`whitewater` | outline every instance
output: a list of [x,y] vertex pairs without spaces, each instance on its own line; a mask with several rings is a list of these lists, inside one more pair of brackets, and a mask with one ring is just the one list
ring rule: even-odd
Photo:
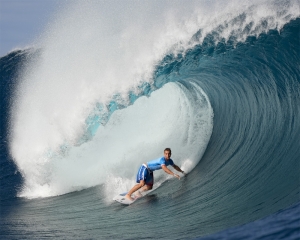
[[[300,1],[246,1],[242,3],[234,1],[216,1],[77,1],[64,3],[30,49],[12,52],[1,58],[1,166],[1,226],[4,238],[42,238],[46,236],[65,239],[71,238],[114,239],[151,238],[169,239],[196,238],[225,230],[217,235],[210,235],[209,239],[227,238],[235,233],[237,238],[254,238],[253,229],[257,229],[256,220],[271,231],[258,233],[270,239],[296,239],[300,234],[297,230],[299,224],[300,178],[299,151],[300,53],[299,39],[300,21]],[[156,171],[154,189],[144,198],[129,207],[123,207],[112,201],[114,195],[128,190],[134,185],[136,172],[142,163],[160,157],[167,146],[171,148],[173,161],[188,174],[179,181],[160,171]],[[287,216],[280,226],[274,223],[278,215]],[[231,228],[245,223],[248,235],[238,227]],[[173,226],[171,234],[168,226]]]

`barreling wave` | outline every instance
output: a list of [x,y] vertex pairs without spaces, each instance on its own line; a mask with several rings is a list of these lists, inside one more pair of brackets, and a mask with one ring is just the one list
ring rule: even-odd
[[[150,7],[145,13],[150,15],[156,13],[160,17],[151,20],[152,27],[145,30],[134,23],[142,17],[138,11],[129,11],[120,15],[118,20],[123,20],[122,24],[117,23],[114,17],[108,18],[104,15],[94,19],[98,9],[98,4],[77,3],[58,16],[58,20],[50,26],[41,42],[41,48],[34,59],[24,68],[16,95],[17,99],[12,109],[11,142],[11,153],[24,177],[25,181],[24,189],[35,192],[32,196],[39,196],[60,194],[80,188],[101,183],[103,180],[85,177],[89,172],[81,172],[87,164],[86,169],[108,164],[111,160],[107,155],[100,151],[82,154],[77,159],[71,154],[89,144],[95,145],[94,136],[103,129],[108,128],[107,124],[115,111],[119,109],[123,112],[141,96],[150,96],[148,101],[152,101],[151,93],[155,90],[160,89],[168,82],[177,82],[176,87],[192,89],[189,85],[193,83],[204,88],[208,79],[210,84],[227,85],[235,78],[242,75],[243,68],[235,70],[229,82],[221,73],[228,74],[228,69],[233,68],[237,63],[230,58],[231,53],[240,44],[244,42],[248,46],[255,43],[259,35],[271,29],[281,29],[284,24],[297,15],[295,2],[289,1],[282,4],[268,2],[258,5],[247,5],[246,10],[236,6],[236,12],[232,13],[232,4],[223,15],[213,16],[205,19],[201,16],[203,9],[196,7],[192,16],[188,18],[191,9],[195,7],[195,1],[185,7],[180,14],[171,8],[156,9],[156,4],[137,5],[135,9],[144,10]],[[54,180],[58,185],[69,182],[63,177],[69,171],[75,171],[69,164],[74,166],[73,162],[78,162],[78,174],[70,174],[69,187],[57,192],[50,188]],[[212,120],[212,110],[206,105],[207,112],[202,120],[207,133],[211,132]],[[201,153],[193,160],[194,166],[199,161],[211,134],[204,134],[205,138],[199,147]],[[90,14],[73,23],[74,16],[82,15],[87,10]],[[82,175],[85,183],[74,183],[75,175]],[[192,71],[202,72],[200,78],[189,77]],[[216,96],[210,96],[214,90],[205,90],[211,101],[216,101]],[[215,64],[215,70],[204,74],[202,67],[211,69]],[[210,102],[202,92],[199,101]],[[132,149],[122,149],[119,159]],[[157,156],[160,151],[156,150],[145,157]],[[103,9],[112,11],[112,6],[105,3]],[[221,64],[228,64],[225,73],[221,71]],[[195,94],[191,91],[184,94],[188,99]],[[150,25],[147,21],[142,21],[141,25],[146,27]],[[94,158],[88,164],[81,159]],[[266,14],[260,17],[260,9],[264,9]],[[125,133],[121,131],[113,136],[120,136]],[[240,59],[247,65],[246,57]],[[141,40],[142,45],[137,45],[137,39]],[[164,11],[168,13],[168,17],[164,19]],[[146,129],[150,121],[143,123]],[[106,160],[97,160],[99,155]],[[181,152],[188,158],[188,152]],[[254,74],[255,79],[261,70]],[[182,109],[179,103],[175,108]],[[158,131],[165,132],[162,126]],[[235,95],[230,102],[235,102]],[[144,148],[141,152],[150,151]],[[246,78],[252,77],[250,72]],[[251,66],[256,69],[256,63]],[[132,33],[139,30],[139,34]],[[185,135],[178,131],[178,135]],[[135,134],[132,138],[139,138]],[[106,34],[111,31],[115,34]],[[217,80],[222,76],[222,81]],[[180,93],[176,98],[181,98]],[[186,124],[191,124],[187,119]],[[169,139],[165,136],[161,139]]]
[[[103,185],[103,198],[127,189],[133,184],[136,170],[142,162],[159,156],[164,147],[172,147],[175,162],[189,173],[182,187],[175,195],[186,200],[177,202],[175,207],[182,210],[179,216],[188,236],[194,237],[250,221],[269,214],[299,201],[299,144],[300,128],[299,124],[300,80],[299,32],[300,28],[299,5],[297,1],[268,1],[240,6],[236,0],[225,4],[190,2],[177,11],[180,2],[176,2],[174,9],[165,2],[158,10],[156,2],[136,6],[118,14],[123,5],[116,7],[106,3],[101,11],[96,3],[77,3],[65,10],[49,28],[41,42],[41,48],[33,54],[23,54],[31,57],[20,73],[19,84],[14,95],[15,101],[11,108],[10,143],[11,154],[24,179],[23,189],[19,192],[19,196],[30,198],[59,195],[97,185]],[[161,197],[168,196],[177,188],[174,180],[164,184],[166,178],[157,174],[156,191]],[[181,228],[177,222],[173,222],[175,229],[168,235],[159,225],[155,228],[162,238],[166,236],[176,238]],[[173,209],[169,202],[163,202],[163,209]],[[169,221],[169,214],[161,215],[161,220]],[[190,222],[201,223],[201,229],[194,226]],[[104,14],[97,20],[94,16],[100,12]],[[151,232],[144,232],[144,237],[153,236]],[[109,227],[100,231],[112,231]],[[76,16],[82,17],[74,23]],[[140,235],[132,233],[134,238]]]

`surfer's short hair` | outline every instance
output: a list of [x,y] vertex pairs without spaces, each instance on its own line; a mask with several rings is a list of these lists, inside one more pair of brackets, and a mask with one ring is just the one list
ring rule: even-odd
[[165,147],[164,152],[167,151],[171,153],[171,149],[170,148],[166,148]]

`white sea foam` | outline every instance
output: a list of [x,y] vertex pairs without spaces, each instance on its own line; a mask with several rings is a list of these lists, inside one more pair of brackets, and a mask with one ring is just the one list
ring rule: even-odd
[[[128,179],[132,179],[139,164],[144,161],[158,156],[166,144],[181,151],[173,154],[178,159],[189,159],[192,163],[189,169],[193,168],[201,156],[204,147],[195,148],[197,141],[203,142],[202,146],[206,146],[209,137],[204,139],[198,137],[203,129],[195,129],[195,140],[182,131],[192,119],[181,119],[177,114],[184,111],[188,116],[198,116],[189,99],[183,107],[182,102],[184,98],[189,98],[191,94],[181,92],[171,84],[161,91],[168,95],[170,88],[177,94],[170,94],[169,98],[176,97],[170,105],[161,106],[171,102],[163,96],[157,100],[155,94],[149,99],[143,98],[127,109],[115,112],[107,126],[100,128],[93,140],[78,146],[74,146],[87,128],[85,121],[94,108],[96,103],[108,103],[114,94],[118,93],[126,100],[128,91],[136,88],[142,82],[152,82],[153,70],[166,54],[183,52],[201,42],[208,33],[215,31],[216,40],[224,38],[226,40],[233,34],[240,42],[250,35],[257,35],[271,28],[280,29],[285,23],[299,15],[299,1],[245,1],[241,5],[240,1],[85,1],[78,1],[66,6],[48,26],[37,45],[41,50],[41,55],[24,69],[16,95],[16,99],[12,109],[11,140],[11,153],[25,180],[24,190],[20,195],[29,197],[48,196],[60,194],[106,182],[107,177],[104,173]],[[187,137],[191,140],[189,151],[182,150],[182,137]],[[210,127],[209,119],[210,113],[208,109],[205,121],[209,131]],[[132,139],[130,133],[136,130],[132,127],[142,126]],[[191,41],[191,37],[200,29],[201,36]],[[120,161],[125,162],[130,167],[120,170]],[[182,124],[175,122],[171,124],[166,116],[179,120]],[[172,112],[165,112],[159,109],[167,110],[172,107]],[[171,138],[175,140],[167,144],[166,140]],[[150,111],[143,112],[148,104]],[[156,116],[161,116],[160,121],[156,122]]]

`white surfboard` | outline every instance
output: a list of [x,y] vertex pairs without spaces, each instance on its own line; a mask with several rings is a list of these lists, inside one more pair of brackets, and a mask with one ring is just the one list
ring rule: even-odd
[[125,205],[129,205],[136,201],[138,199],[136,198],[132,201],[126,198],[125,199],[125,195],[128,193],[126,192],[124,193],[122,193],[114,197],[113,200]]

